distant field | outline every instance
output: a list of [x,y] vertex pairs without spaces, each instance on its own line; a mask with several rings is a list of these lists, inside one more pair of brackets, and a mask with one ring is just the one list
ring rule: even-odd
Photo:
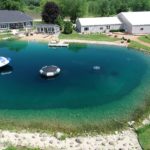
[[79,34],[75,32],[71,33],[73,34],[62,34],[58,37],[61,39],[68,39],[83,40],[98,41],[110,41],[111,42],[116,41],[119,39],[112,37],[108,36],[104,34]]

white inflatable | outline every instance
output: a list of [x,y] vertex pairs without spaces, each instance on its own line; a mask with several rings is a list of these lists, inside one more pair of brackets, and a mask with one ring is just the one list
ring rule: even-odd
[[47,77],[52,77],[59,74],[61,70],[61,69],[56,66],[52,65],[50,66],[45,66],[40,69],[40,74]]

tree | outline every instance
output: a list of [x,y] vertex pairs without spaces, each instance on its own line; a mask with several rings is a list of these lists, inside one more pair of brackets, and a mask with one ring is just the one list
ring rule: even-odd
[[64,28],[64,23],[63,18],[59,15],[55,21],[55,24],[59,25],[61,30],[65,29]]
[[73,31],[73,26],[71,22],[70,21],[66,21],[68,22],[65,22],[64,29],[64,33],[67,34],[71,34]]
[[42,13],[42,20],[47,23],[55,23],[55,21],[60,14],[60,10],[57,4],[53,2],[47,2],[44,6]]
[[24,7],[23,3],[23,0],[12,0],[14,1],[10,0],[0,0],[0,9],[14,10],[18,10],[23,11],[23,5]]

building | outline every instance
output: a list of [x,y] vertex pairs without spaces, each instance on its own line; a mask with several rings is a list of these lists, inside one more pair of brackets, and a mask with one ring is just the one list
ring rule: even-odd
[[94,33],[105,32],[109,32],[113,30],[126,30],[124,31],[130,34],[150,34],[150,11],[144,11],[142,12],[123,12],[119,14],[115,17],[108,17],[90,18],[81,18],[77,19],[76,24],[77,31],[81,32],[82,33]]
[[14,10],[0,10],[0,30],[18,29],[29,28],[33,26],[33,21],[32,17],[31,17],[27,15],[22,12]]
[[123,28],[127,33],[134,34],[150,34],[150,11],[147,11],[143,12],[123,12],[119,14],[118,13],[118,18],[120,19],[123,24]]
[[50,24],[38,24],[40,25],[36,25],[36,27],[37,33],[41,33],[50,34],[60,34],[60,27],[58,25]]
[[122,23],[118,18],[117,16],[113,17],[105,17],[89,18],[80,18],[76,20],[76,25],[77,31],[81,32],[82,33],[95,33],[108,32],[112,30],[118,30],[122,29]]

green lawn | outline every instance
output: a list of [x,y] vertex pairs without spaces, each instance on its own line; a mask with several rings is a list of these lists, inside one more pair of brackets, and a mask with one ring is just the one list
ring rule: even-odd
[[128,47],[130,48],[134,48],[139,50],[144,51],[150,52],[150,47],[143,45],[135,41],[131,41],[131,42]]
[[3,38],[9,37],[13,37],[14,36],[10,33],[4,33],[6,34],[0,33],[0,40]]
[[111,42],[119,40],[119,39],[105,35],[106,34],[97,34],[99,33],[95,34],[79,34],[75,32],[71,33],[73,34],[60,34],[59,38],[62,39],[70,39],[79,40],[83,40],[98,41],[110,41]]
[[150,150],[150,125],[148,126],[147,126],[138,130],[137,132],[139,140],[139,141],[141,145],[144,150]]
[[150,43],[150,35],[147,35],[139,37],[139,40],[144,41],[142,42]]
[[10,146],[4,150],[41,150],[38,148],[32,148],[34,149],[30,148],[22,147],[17,147]]

